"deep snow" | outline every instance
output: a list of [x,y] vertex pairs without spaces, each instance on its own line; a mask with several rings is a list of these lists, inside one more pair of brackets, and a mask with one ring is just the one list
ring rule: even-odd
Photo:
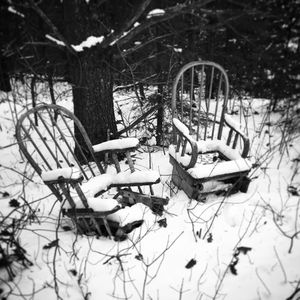
[[[35,218],[18,233],[19,240],[33,266],[26,268],[17,263],[12,264],[17,276],[10,282],[3,267],[0,272],[1,296],[9,295],[8,299],[56,299],[58,294],[62,299],[205,299],[287,299],[293,292],[300,280],[300,241],[296,233],[300,231],[299,200],[299,179],[298,168],[300,144],[299,138],[291,139],[286,143],[282,143],[282,113],[267,113],[268,100],[250,99],[235,103],[234,109],[239,113],[232,116],[235,121],[247,126],[251,142],[251,154],[257,166],[251,173],[252,182],[246,194],[238,193],[229,197],[209,195],[205,203],[193,201],[170,183],[171,169],[167,150],[152,146],[144,146],[135,154],[136,168],[143,170],[150,168],[160,173],[161,183],[154,186],[156,195],[171,197],[165,214],[161,219],[154,216],[149,209],[141,205],[136,208],[144,219],[144,224],[130,234],[128,241],[116,242],[103,237],[85,236],[76,236],[72,230],[64,231],[71,223],[64,218],[58,226],[59,205],[54,197],[21,155],[15,140],[14,131],[16,116],[30,106],[30,88],[18,83],[12,93],[1,93],[0,106],[0,169],[0,222],[12,222],[12,218],[20,219],[22,214],[34,211]],[[123,118],[129,122],[140,114],[137,103],[131,94],[117,93],[114,99],[123,112]],[[58,83],[55,88],[58,103],[72,110],[70,86]],[[50,101],[45,85],[39,84],[37,92],[41,101]],[[132,137],[146,135],[152,138],[143,126],[130,132]],[[15,198],[20,204],[20,208],[13,208],[8,204]],[[44,247],[57,238],[59,247]],[[31,205],[30,210],[24,199]],[[160,226],[165,222],[167,226]]]

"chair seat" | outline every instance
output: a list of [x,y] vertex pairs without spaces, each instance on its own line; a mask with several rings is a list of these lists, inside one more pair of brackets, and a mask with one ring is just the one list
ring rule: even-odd
[[157,171],[147,170],[142,171],[136,171],[132,173],[130,171],[122,172],[115,174],[102,174],[92,178],[86,182],[82,184],[82,190],[87,196],[94,197],[98,194],[105,191],[111,187],[126,186],[149,185],[157,183],[160,181],[160,176]]
[[[110,198],[105,198],[97,197],[99,198],[92,197],[88,197],[87,200],[90,209],[92,209],[96,214],[108,212],[113,212],[106,216],[107,220],[118,222],[121,227],[132,222],[143,220],[144,215],[145,211],[145,206],[139,202],[131,207],[121,207],[117,200]],[[85,209],[85,208],[81,200],[74,194],[74,199],[76,206],[77,211],[80,211],[80,209]],[[64,208],[67,210],[71,208],[68,203],[65,203]]]
[[221,176],[229,174],[237,174],[247,172],[251,169],[251,163],[249,160],[240,158],[242,159],[228,161],[224,161],[211,164],[201,165],[203,164],[198,164],[194,167],[187,170],[188,173],[195,179],[203,179],[208,177],[212,179],[212,178]]
[[[250,161],[241,157],[235,150],[231,149],[227,149],[226,144],[221,141],[199,141],[196,145],[200,144],[203,150],[210,152],[217,151],[223,154],[228,158],[233,158],[229,161],[217,161],[213,163],[209,164],[196,163],[194,167],[187,169],[186,172],[190,174],[194,179],[201,179],[218,177],[229,174],[235,174],[242,173],[250,171],[252,165]],[[174,145],[169,145],[169,153],[179,164],[183,166],[187,166],[190,160],[190,155],[186,154],[182,156],[180,152],[176,152]],[[223,153],[224,148],[226,152]]]
[[196,142],[197,143],[198,153],[218,152],[223,154],[227,159],[232,160],[237,160],[242,158],[240,154],[237,150],[233,149],[227,145],[224,141],[220,140],[207,140],[205,141],[201,140]]

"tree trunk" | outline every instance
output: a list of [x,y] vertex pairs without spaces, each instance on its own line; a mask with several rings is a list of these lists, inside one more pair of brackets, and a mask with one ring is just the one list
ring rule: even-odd
[[[115,137],[117,130],[115,119],[113,103],[113,76],[111,68],[113,56],[112,49],[105,50],[98,45],[90,48],[87,47],[74,55],[70,54],[68,62],[69,66],[69,79],[72,85],[74,109],[74,113],[81,122],[93,145]],[[68,41],[73,45],[77,45],[86,40],[90,36],[96,36],[98,37],[106,35],[108,29],[102,24],[111,22],[110,15],[105,12],[106,3],[100,11],[96,1],[88,3],[83,0],[74,1],[72,0],[63,0],[64,12],[64,33]],[[78,132],[75,129],[75,135],[81,145],[84,145]],[[96,10],[100,14],[94,14]],[[103,22],[100,22],[101,18]]]
[[158,86],[157,105],[158,103],[157,119],[156,138],[156,143],[159,147],[160,146],[163,144],[163,123],[164,115],[163,96],[163,87],[161,84]]
[[[87,132],[87,133],[93,145],[116,137],[117,129],[115,119],[113,101],[113,78],[111,70],[109,66],[110,54],[100,57],[96,50],[91,49],[84,52],[84,55],[80,58],[80,62],[74,62],[71,67],[72,82],[74,83],[73,88],[73,93],[74,113],[81,122]],[[78,138],[79,143],[83,144],[80,135],[75,131],[76,138]],[[105,60],[101,58],[105,56]]]

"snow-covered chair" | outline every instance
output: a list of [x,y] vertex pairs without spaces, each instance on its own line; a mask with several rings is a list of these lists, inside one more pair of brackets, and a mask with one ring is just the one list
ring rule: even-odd
[[[130,153],[139,147],[139,141],[135,138],[118,139],[109,141],[93,146],[90,141],[82,125],[75,115],[65,108],[57,105],[41,104],[29,110],[19,118],[16,128],[16,135],[21,151],[48,187],[62,204],[62,212],[73,220],[79,233],[113,236],[121,238],[143,222],[142,217],[127,223],[122,218],[125,210],[127,215],[131,213],[126,207],[139,203],[146,205],[156,214],[161,215],[169,199],[153,196],[152,184],[158,183],[160,179],[158,172],[151,170],[136,170]],[[106,165],[97,159],[97,152],[111,159],[112,164]],[[125,153],[126,163],[118,160],[119,152]]]
[[181,189],[191,198],[198,200],[204,199],[207,193],[225,191],[232,193],[239,191],[246,192],[250,181],[247,175],[251,168],[251,164],[247,157],[249,150],[249,140],[237,124],[227,112],[229,88],[228,76],[223,68],[216,63],[205,61],[195,61],[187,64],[180,69],[173,83],[172,92],[172,109],[173,131],[172,142],[169,148],[170,161],[173,166],[172,177],[173,183]]

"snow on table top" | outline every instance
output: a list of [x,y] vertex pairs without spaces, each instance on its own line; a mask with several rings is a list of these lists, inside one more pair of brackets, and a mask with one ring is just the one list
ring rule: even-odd
[[106,151],[113,150],[124,150],[137,147],[139,144],[139,140],[136,138],[125,138],[121,139],[117,139],[108,141],[95,145],[93,145],[93,150],[96,152]]
[[193,168],[188,169],[187,171],[193,178],[197,179],[201,179],[209,177],[213,177],[221,175],[229,174],[248,171],[251,169],[251,162],[245,159],[238,159],[240,160],[227,161],[219,162],[214,164],[200,165]]
[[67,179],[79,179],[82,175],[80,170],[76,168],[68,167],[67,168],[63,168],[47,171],[42,173],[41,176],[42,180],[46,182],[47,181],[52,181],[57,180],[62,177],[62,178]]
[[89,196],[94,197],[98,192],[106,191],[111,185],[142,184],[153,184],[159,182],[160,176],[157,171],[149,170],[143,171],[136,171],[132,173],[128,172],[122,172],[115,174],[103,174],[90,179],[90,180],[85,183],[83,183],[82,188],[83,192]]

